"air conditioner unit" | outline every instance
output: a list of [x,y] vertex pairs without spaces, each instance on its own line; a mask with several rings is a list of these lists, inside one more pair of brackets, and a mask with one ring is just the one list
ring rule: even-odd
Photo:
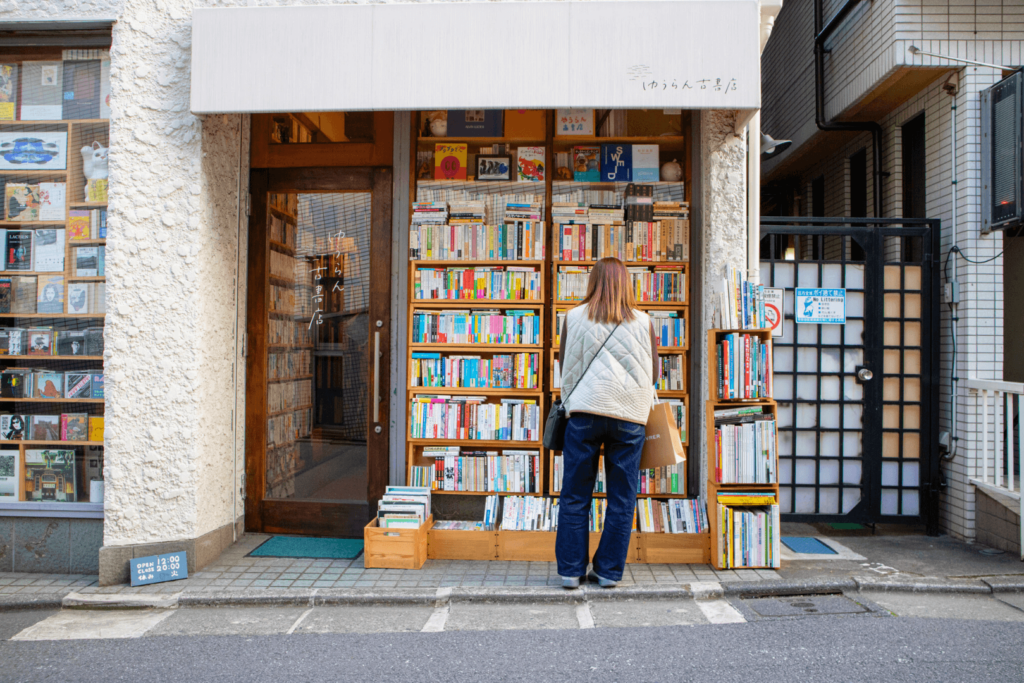
[[981,149],[982,165],[982,232],[986,233],[990,231],[1019,225],[1024,217],[1024,169],[1022,165],[1022,140],[1024,136],[1024,70],[1019,70],[981,93],[982,114],[981,119],[982,141]]

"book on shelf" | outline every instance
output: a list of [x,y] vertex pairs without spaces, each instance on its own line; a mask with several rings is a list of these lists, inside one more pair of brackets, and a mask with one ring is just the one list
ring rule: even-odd
[[7,229],[6,234],[5,270],[10,271],[31,271],[33,267],[33,230],[17,230]]
[[107,209],[93,209],[89,211],[90,219],[90,225],[89,229],[90,239],[105,239],[107,230]]
[[[559,240],[557,251],[562,261],[588,261],[612,256],[626,262],[650,262],[683,261],[683,253],[688,258],[688,247],[684,250],[682,231],[675,225],[676,221],[600,221],[594,207],[589,207],[585,220],[553,217],[558,229],[557,233]],[[559,209],[555,206],[552,214]]]
[[689,262],[689,237],[690,229],[689,204],[685,202],[665,201],[655,201],[653,207],[653,215],[652,220],[660,224],[663,236],[662,241],[665,260]]
[[17,501],[20,496],[20,452],[16,450],[0,450],[0,502],[6,502]]
[[706,532],[709,528],[706,506],[702,498],[692,499],[675,499],[661,501],[648,498],[638,498],[636,515],[640,532],[648,533],[694,534]]
[[2,414],[0,417],[0,440],[10,441],[21,440],[25,440],[29,432],[28,429],[30,422],[29,416],[18,414]]
[[23,328],[0,328],[0,355],[9,355],[13,356],[24,355],[28,345],[27,330]]
[[40,327],[36,328],[30,328],[27,330],[28,344],[28,355],[33,356],[49,356],[53,355],[52,351],[53,339],[53,329],[46,327]]
[[416,387],[490,388],[513,388],[534,389],[540,385],[539,373],[540,355],[535,353],[498,354],[489,359],[478,356],[451,355],[443,357],[441,353],[424,352],[413,352],[411,356],[410,385]]
[[62,96],[63,76],[63,65],[61,61],[23,61],[21,67],[21,103],[19,119],[25,121],[57,121],[63,118]]
[[72,210],[68,212],[67,233],[67,237],[68,241],[79,241],[91,239],[91,212],[87,210]]
[[541,287],[541,273],[536,266],[479,266],[473,267],[419,268],[414,271],[414,300],[477,300],[536,301],[540,299]]
[[56,442],[60,441],[60,415],[31,415],[31,439],[39,441],[51,441]]
[[753,414],[719,419],[716,410],[714,440],[714,462],[716,481],[722,483],[770,484],[777,483],[777,428],[775,419],[769,414]]
[[0,121],[12,121],[16,119],[16,111],[18,87],[18,65],[15,63],[7,63],[5,64],[0,64]]
[[104,352],[104,327],[90,327],[85,330],[86,334],[86,351],[85,355],[94,356],[102,356]]
[[31,370],[24,368],[6,368],[0,375],[0,397],[7,398],[31,398],[33,393],[32,375]]
[[[0,278],[0,313],[10,313],[12,301],[12,283],[11,278]],[[0,342],[0,354],[5,354],[5,345]]]
[[598,146],[574,146],[572,152],[572,162],[573,180],[579,182],[599,182],[601,178],[600,168],[601,164],[601,148]]
[[414,312],[412,324],[412,343],[469,344],[498,344],[535,345],[540,343],[540,319],[537,310],[475,310],[452,310],[440,311],[418,310]]
[[98,203],[106,203],[108,200],[108,179],[104,178],[87,179],[85,190],[85,200],[89,202]]
[[434,458],[434,466],[413,466],[412,471],[413,480],[418,485],[429,486],[432,490],[460,492],[494,492],[541,493],[540,453],[536,450],[474,450],[457,447],[428,447],[423,448],[423,458]]
[[[560,455],[553,455],[552,489],[556,494],[561,492],[564,479],[564,456]],[[599,459],[598,469],[595,476],[593,491],[595,493],[607,493],[607,477],[603,455]]]
[[88,420],[88,441],[103,442],[104,438],[104,423],[105,418],[102,416],[90,416]]
[[410,432],[411,438],[509,441],[538,441],[540,432],[540,408],[536,399],[501,398],[499,403],[485,403],[486,396],[464,396],[424,395],[420,394],[412,399]]
[[540,220],[512,219],[506,215],[507,224],[487,225],[480,223],[458,224],[422,224],[413,227],[410,233],[410,258],[414,260],[542,260],[544,256],[544,225]]
[[65,229],[47,229],[41,228],[35,230],[33,247],[35,263],[33,268],[37,272],[48,272],[63,273],[65,269]]
[[37,313],[47,313],[60,314],[64,312],[64,279],[63,275],[55,275],[53,276],[40,276],[39,281],[39,288],[37,302]]
[[38,186],[39,207],[38,212],[38,220],[45,221],[64,222],[66,207],[66,184],[62,182],[41,182]]
[[33,394],[35,398],[44,399],[56,399],[63,398],[63,385],[64,377],[62,372],[50,372],[38,371],[33,373],[34,385],[34,389]]
[[434,158],[434,178],[438,180],[467,180],[467,164],[468,146],[463,143],[439,143],[435,145]]
[[632,180],[638,182],[656,182],[660,180],[659,146],[655,144],[633,144],[632,149]]
[[87,399],[91,398],[92,391],[91,380],[91,373],[80,371],[67,371],[64,378],[65,394],[65,398],[72,399]]
[[780,544],[780,524],[779,505],[773,504],[758,508],[734,507],[718,503],[719,530],[714,545],[722,568],[767,567],[779,568],[781,559]]
[[61,414],[60,420],[61,441],[84,441],[88,440],[89,430],[88,420],[90,419],[88,414],[81,413],[79,414]]
[[655,383],[655,388],[659,390],[676,391],[683,391],[686,389],[685,378],[684,356],[680,355],[660,355],[658,359],[660,367],[660,376]]
[[482,137],[502,137],[504,128],[503,114],[505,110],[447,110],[447,136],[471,138]]
[[665,402],[668,403],[673,416],[675,418],[677,427],[679,430],[681,443],[685,444],[687,441],[687,410],[686,403],[681,400],[671,399]]
[[11,313],[25,313],[29,314],[36,313],[37,299],[37,276],[31,276],[11,275],[13,297],[11,304]]
[[543,110],[506,109],[504,113],[504,125],[505,137],[523,139],[542,139],[545,135],[547,112]]
[[716,356],[714,360],[716,365],[717,395],[718,400],[770,398],[773,394],[772,355],[770,345],[765,343],[757,336],[738,333],[730,333],[723,336],[716,345]]
[[718,285],[718,290],[715,294],[715,309],[713,315],[713,324],[720,329],[761,329],[770,327],[765,314],[764,299],[764,286],[755,284],[747,280],[743,270],[727,264],[723,266],[722,276]]
[[99,59],[91,60],[64,60],[63,65],[63,102],[62,119],[98,119],[100,112],[100,96],[101,64]]
[[500,529],[512,531],[556,531],[558,522],[558,501],[555,499],[536,496],[513,496],[503,496],[502,504]]
[[75,277],[94,277],[105,274],[101,270],[99,256],[101,251],[105,249],[102,245],[98,247],[78,247],[74,249]]
[[30,501],[76,502],[77,481],[76,476],[75,449],[31,449],[25,451],[25,477],[26,499]]
[[100,373],[93,373],[91,376],[91,398],[96,399],[104,398],[104,374]]
[[567,108],[565,109],[557,109],[555,113],[555,136],[574,136],[591,137],[595,136],[595,110],[584,108]]
[[653,325],[657,343],[661,347],[684,347],[686,343],[686,319],[683,313],[677,311],[663,310],[653,310],[648,312]]
[[67,311],[71,314],[88,314],[90,311],[90,283],[74,282],[68,283],[68,302]]
[[546,148],[542,146],[522,146],[517,149],[517,175],[520,182],[526,181],[531,182],[544,182],[546,170]]
[[632,145],[616,143],[603,143],[601,147],[601,180],[605,182],[632,181]]

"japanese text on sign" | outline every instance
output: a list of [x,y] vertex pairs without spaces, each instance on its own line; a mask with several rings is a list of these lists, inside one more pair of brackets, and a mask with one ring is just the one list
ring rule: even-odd
[[795,293],[795,322],[813,324],[846,324],[846,289],[826,289],[796,288]]
[[132,587],[188,578],[187,561],[187,555],[185,551],[178,552],[130,560],[130,578]]

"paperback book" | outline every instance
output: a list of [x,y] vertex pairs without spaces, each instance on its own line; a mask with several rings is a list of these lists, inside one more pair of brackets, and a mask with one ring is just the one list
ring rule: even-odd
[[76,502],[76,483],[75,450],[66,450],[34,449],[25,451],[25,475],[26,499],[33,501]]

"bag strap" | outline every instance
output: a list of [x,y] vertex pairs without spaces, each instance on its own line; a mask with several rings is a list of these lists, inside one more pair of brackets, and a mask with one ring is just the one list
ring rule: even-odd
[[592,358],[577,381],[576,384],[566,397],[560,400],[564,406],[565,404],[579,385],[592,363],[601,352],[611,337],[621,324],[621,320],[604,341],[596,354]]

